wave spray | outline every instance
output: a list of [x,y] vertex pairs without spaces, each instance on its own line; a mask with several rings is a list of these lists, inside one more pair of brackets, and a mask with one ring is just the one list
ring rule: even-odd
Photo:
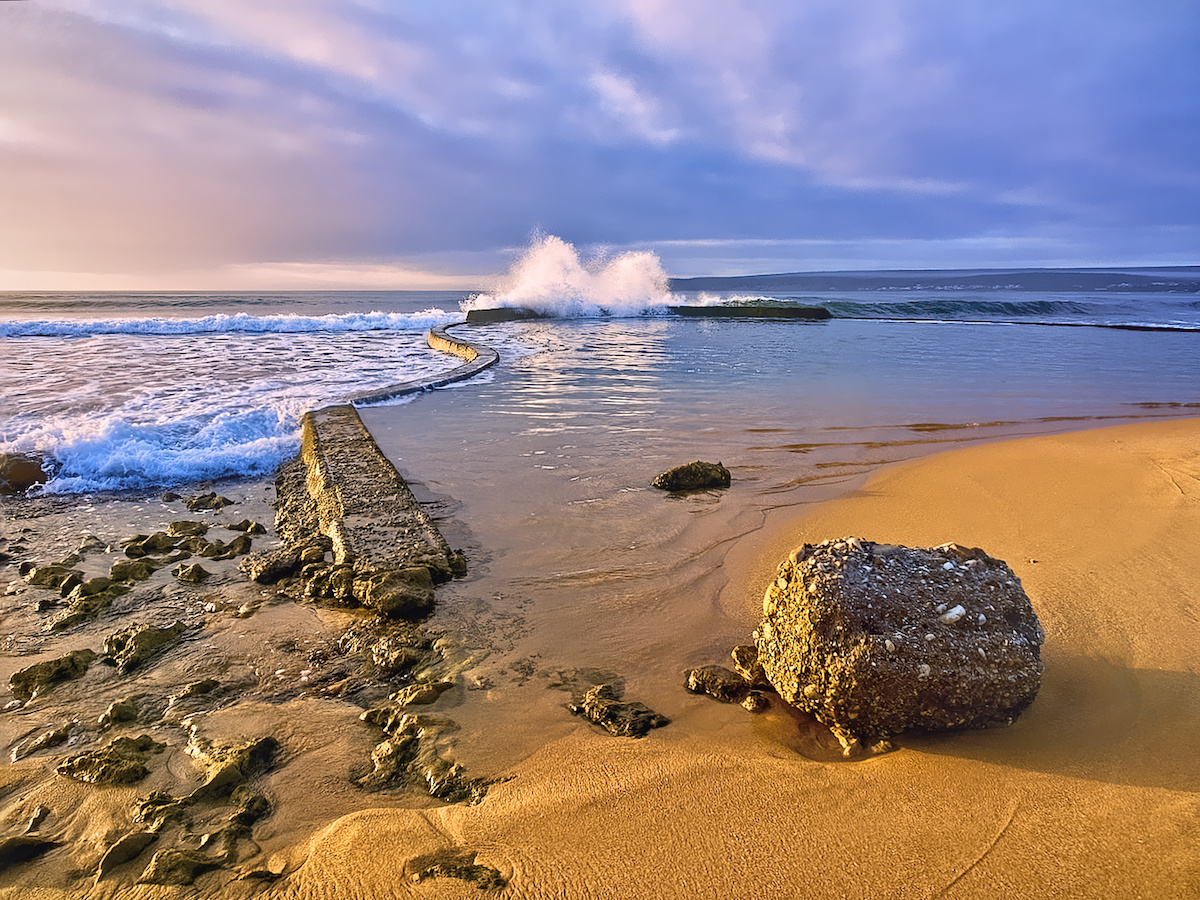
[[615,256],[601,255],[584,261],[573,245],[554,235],[536,235],[520,258],[501,280],[496,292],[473,295],[462,303],[463,310],[508,307],[528,308],[542,315],[558,317],[615,316],[622,317],[635,316],[667,306],[671,302],[667,276],[657,255],[649,251],[628,251]]

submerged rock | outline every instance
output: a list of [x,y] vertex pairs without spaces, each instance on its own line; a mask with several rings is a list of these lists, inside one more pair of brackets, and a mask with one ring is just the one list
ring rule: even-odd
[[666,726],[671,721],[638,701],[626,701],[622,699],[623,691],[611,684],[601,684],[586,692],[580,701],[569,704],[571,712],[582,716],[617,736],[644,737],[651,729]]
[[188,566],[181,564],[173,570],[174,576],[181,581],[186,583],[197,584],[201,583],[208,579],[213,574],[202,568],[198,563]]
[[105,641],[104,648],[105,652],[115,665],[120,674],[126,674],[139,666],[152,657],[176,643],[187,629],[186,624],[180,621],[166,628],[136,623],[109,636]]
[[141,854],[147,847],[157,839],[157,834],[149,831],[138,831],[126,835],[112,844],[102,857],[98,866],[97,879],[101,878],[115,867],[131,861]]
[[910,730],[936,731],[1010,724],[1032,702],[1041,684],[1043,631],[1017,577],[1006,564],[980,550],[951,544],[929,549],[883,545],[852,538],[799,548],[780,566],[775,580],[766,591],[763,620],[757,635],[759,661],[780,697],[831,727],[849,756],[863,740],[874,740]]
[[363,721],[382,727],[387,735],[372,751],[373,772],[358,780],[359,785],[368,790],[419,785],[432,796],[449,803],[465,801],[472,806],[482,801],[492,780],[467,776],[463,767],[443,757],[437,747],[438,740],[457,729],[457,724],[446,718],[405,713],[400,706],[390,705],[367,710],[360,717]]
[[189,800],[194,801],[215,799],[231,795],[235,789],[257,774],[270,768],[279,746],[278,740],[271,736],[267,736],[238,745],[221,747],[214,747],[194,738],[187,751],[205,768],[207,775],[205,782],[190,795]]
[[59,682],[78,678],[85,674],[90,665],[98,656],[95,652],[86,648],[73,651],[61,657],[32,665],[13,674],[9,681],[10,689],[16,700],[29,701],[44,693]]
[[200,852],[182,849],[168,848],[157,852],[137,882],[145,884],[186,886],[192,884],[199,875],[221,867],[221,862]]
[[404,872],[412,883],[419,883],[431,878],[452,878],[464,881],[481,890],[498,890],[507,886],[507,881],[497,869],[476,863],[476,853],[468,850],[445,849],[436,853],[413,858],[404,865]]
[[660,489],[673,492],[709,489],[714,488],[728,488],[732,482],[729,470],[720,463],[712,463],[701,461],[695,461],[685,465],[677,467],[657,476],[653,482],[653,486]]
[[156,742],[148,735],[142,735],[136,738],[120,737],[111,742],[108,746],[69,758],[57,767],[56,772],[77,781],[99,785],[129,784],[140,780],[150,773],[145,763],[150,754],[162,752],[166,745]]

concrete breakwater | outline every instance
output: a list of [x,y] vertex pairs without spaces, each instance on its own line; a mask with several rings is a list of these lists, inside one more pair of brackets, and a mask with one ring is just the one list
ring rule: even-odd
[[435,378],[402,383],[338,404],[311,411],[303,415],[300,456],[281,467],[277,476],[277,525],[285,547],[249,560],[244,568],[253,580],[267,584],[298,574],[309,596],[361,603],[391,618],[418,619],[432,609],[434,585],[466,572],[462,554],[452,550],[397,470],[378,447],[354,406],[417,393],[474,376],[499,360],[493,349],[450,337],[444,325],[430,331],[427,341],[432,348],[464,358],[465,363]]

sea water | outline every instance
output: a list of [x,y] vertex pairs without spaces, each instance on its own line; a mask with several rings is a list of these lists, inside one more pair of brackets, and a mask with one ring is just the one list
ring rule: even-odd
[[[885,463],[970,442],[1196,413],[1200,404],[1200,308],[1193,293],[1072,292],[1069,298],[1011,290],[877,292],[672,294],[657,262],[645,255],[588,261],[552,241],[532,248],[508,281],[481,293],[333,292],[270,294],[9,294],[0,298],[0,449],[40,453],[54,470],[46,491],[69,495],[117,489],[147,492],[204,479],[262,477],[297,450],[300,413],[400,381],[442,373],[460,363],[425,346],[427,328],[459,320],[471,306],[523,305],[562,317],[453,329],[454,335],[496,347],[501,362],[472,380],[360,412],[377,441],[433,512],[452,545],[466,551],[470,574],[440,588],[433,626],[445,628],[475,663],[444,702],[463,726],[459,751],[471,772],[495,773],[574,725],[553,685],[558,674],[585,667],[610,672],[637,698],[678,721],[728,714],[681,691],[682,667],[724,661],[730,645],[749,641],[763,584],[746,574],[745,549],[790,510],[862,484],[864,474]],[[750,300],[820,304],[836,314],[827,321],[688,319],[669,314],[669,305]],[[729,490],[670,497],[649,486],[656,473],[696,458],[722,462],[734,473]]]
[[[816,451],[821,444],[869,443],[879,427],[934,425],[953,427],[1186,412],[1200,390],[1195,329],[1200,329],[1200,301],[1194,293],[1113,290],[1056,294],[1005,289],[1003,275],[991,290],[838,291],[818,293],[672,292],[655,257],[643,253],[586,261],[564,242],[548,236],[533,245],[501,285],[488,292],[304,292],[244,294],[0,293],[0,451],[35,453],[53,470],[46,491],[64,493],[142,488],[268,473],[297,450],[300,414],[398,382],[436,376],[459,362],[425,346],[427,329],[459,320],[470,307],[502,305],[527,306],[555,319],[457,333],[489,341],[502,353],[500,368],[480,379],[495,385],[479,395],[484,409],[522,408],[552,431],[570,431],[586,415],[605,433],[647,429],[704,436],[744,431],[753,409],[754,428],[779,429],[777,442]],[[819,304],[835,316],[823,322],[691,320],[669,315],[669,305],[731,303]],[[422,442],[436,442],[436,429],[421,428]],[[530,378],[513,377],[517,360]]]

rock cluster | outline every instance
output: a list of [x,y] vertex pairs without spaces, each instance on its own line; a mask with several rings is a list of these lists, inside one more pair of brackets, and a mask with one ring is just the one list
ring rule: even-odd
[[830,727],[849,755],[863,740],[883,738],[910,730],[936,731],[1009,724],[1032,702],[1040,686],[1043,631],[1017,577],[1005,563],[980,550],[951,543],[934,548],[910,548],[849,538],[800,547],[781,565],[764,598],[763,619],[756,636],[758,657],[767,677],[783,699]]
[[728,488],[732,482],[729,470],[721,462],[713,463],[701,461],[695,461],[685,465],[679,466],[657,476],[652,483],[654,487],[671,492],[678,492],[719,488]]
[[175,573],[183,582],[198,583],[211,576],[199,565],[184,566],[181,562],[195,555],[216,561],[230,560],[248,553],[253,545],[249,534],[262,527],[251,523],[240,523],[230,529],[241,532],[228,542],[207,539],[208,523],[177,520],[171,523],[166,531],[136,535],[120,543],[127,558],[112,563],[108,575],[86,578],[81,570],[74,568],[83,558],[82,553],[107,550],[103,543],[89,536],[81,543],[79,551],[56,563],[41,566],[32,562],[21,563],[18,571],[29,585],[57,591],[62,601],[43,599],[37,606],[42,612],[66,605],[48,619],[47,628],[52,631],[64,631],[98,616],[111,606],[115,599],[129,592],[135,583],[149,579],[157,569],[178,564]]

